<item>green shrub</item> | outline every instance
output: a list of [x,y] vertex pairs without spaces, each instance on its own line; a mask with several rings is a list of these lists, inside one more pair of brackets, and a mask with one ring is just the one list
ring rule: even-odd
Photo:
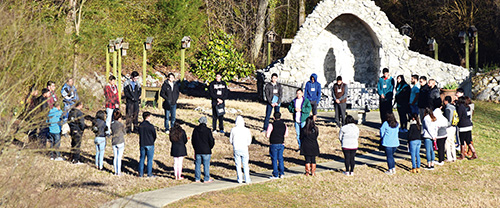
[[190,70],[199,78],[207,82],[214,80],[216,72],[221,72],[223,76],[223,81],[228,81],[233,79],[246,77],[253,73],[255,69],[254,65],[246,62],[243,57],[243,53],[237,51],[234,42],[234,37],[220,30],[212,34],[212,39],[207,43],[206,47],[197,53],[195,57],[198,60]]

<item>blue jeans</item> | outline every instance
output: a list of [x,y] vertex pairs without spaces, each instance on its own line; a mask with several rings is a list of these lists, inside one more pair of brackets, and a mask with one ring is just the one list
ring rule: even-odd
[[201,163],[203,163],[204,169],[204,180],[205,182],[210,180],[209,168],[210,166],[211,154],[196,154],[195,157],[195,179],[196,181],[200,181],[201,177]]
[[300,133],[301,127],[302,129],[305,125],[305,122],[300,123],[300,127],[298,122],[294,122],[295,124],[296,135],[298,136],[296,136],[298,143],[300,149],[301,144],[300,139]]
[[270,154],[272,162],[273,170],[272,174],[274,177],[278,177],[282,175],[284,175],[284,168],[283,157],[284,145],[282,144],[271,144],[270,147]]
[[387,159],[388,169],[392,169],[395,168],[395,164],[394,153],[396,152],[397,148],[398,147],[385,147],[386,149],[386,153]]
[[412,164],[412,168],[420,168],[421,165],[420,156],[421,140],[420,140],[416,139],[418,140],[413,140],[409,142],[409,149],[411,157]]
[[[170,104],[169,109],[167,105],[167,108],[165,110],[165,115],[164,126],[166,131],[168,131],[170,127],[171,126],[173,126],[175,122],[176,118],[176,105],[171,105]],[[169,125],[169,120],[170,122],[170,126]]]
[[106,134],[111,134],[111,123],[113,119],[113,113],[115,109],[107,108],[106,109],[106,115],[107,113],[106,122],[106,126],[108,127],[108,131],[107,129]]
[[242,176],[241,165],[243,165],[243,169],[245,177],[245,182],[247,183],[251,183],[251,181],[249,171],[249,165],[248,167],[249,159],[249,155],[248,151],[236,150],[234,153],[235,162],[237,173],[237,179],[240,184],[242,181]]
[[427,163],[433,162],[435,159],[435,154],[433,146],[433,140],[431,139],[425,138],[424,142],[426,151],[426,155]]
[[[49,133],[49,137],[50,147],[52,149],[59,149],[60,145],[61,138],[61,134],[59,133]],[[51,151],[50,155],[52,159],[53,158],[60,157],[60,151],[54,150],[55,151]]]
[[95,145],[96,145],[96,149],[95,164],[98,169],[102,169],[103,167],[103,163],[104,155],[105,151],[106,139],[105,137],[96,137],[94,141]]
[[142,177],[144,172],[144,163],[146,156],[147,158],[147,176],[150,177],[152,176],[152,169],[154,153],[154,145],[149,145],[151,146],[146,146],[140,147],[140,155],[139,168],[138,166],[139,172],[139,177]]
[[120,175],[121,173],[121,163],[124,150],[125,145],[124,143],[120,143],[122,144],[113,145],[113,149],[114,157],[113,161],[114,169],[116,175]]
[[269,123],[270,118],[273,108],[275,113],[277,112],[280,112],[280,104],[276,105],[278,106],[273,107],[269,104],[267,104],[266,109],[266,115],[263,128],[264,131],[268,131],[267,130]]

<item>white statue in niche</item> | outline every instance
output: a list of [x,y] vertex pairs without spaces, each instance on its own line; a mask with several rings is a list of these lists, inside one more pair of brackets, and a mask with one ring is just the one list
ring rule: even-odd
[[348,46],[348,42],[345,40],[343,40],[340,46],[336,48],[336,52],[335,54],[337,58],[336,59],[336,70],[337,68],[336,74],[342,76],[343,80],[343,82],[348,83],[353,82],[354,80],[354,74],[355,76],[354,67],[355,59],[353,54]]

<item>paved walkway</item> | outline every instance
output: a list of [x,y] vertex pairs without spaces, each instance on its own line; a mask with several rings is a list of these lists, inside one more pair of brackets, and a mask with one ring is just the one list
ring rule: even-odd
[[[163,207],[166,205],[182,199],[208,192],[215,191],[237,187],[246,184],[237,184],[236,175],[235,177],[219,179],[214,182],[209,184],[193,183],[170,187],[147,192],[140,193],[115,200],[104,205],[101,207],[128,207],[133,208],[138,207],[142,208]],[[356,157],[356,165],[375,165],[386,162],[386,157],[384,152],[378,151],[359,156]],[[317,164],[317,172],[332,171],[340,171],[344,169],[344,160],[340,161],[333,161]],[[365,125],[360,125],[361,128],[364,128],[378,131],[379,121],[378,112],[371,112],[367,114],[367,121]],[[269,181],[272,170],[263,172],[251,174],[252,183],[259,183]],[[291,177],[303,174],[304,170],[304,166],[298,166],[294,167],[291,167],[285,170],[285,177]],[[396,159],[402,159],[410,157],[404,149],[406,141],[401,141],[401,144],[395,156]],[[319,113],[319,119],[328,119],[332,113]]]

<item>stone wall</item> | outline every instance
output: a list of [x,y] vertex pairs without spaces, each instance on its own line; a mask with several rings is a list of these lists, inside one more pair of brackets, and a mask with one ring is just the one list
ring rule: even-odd
[[[387,17],[373,1],[367,0],[323,0],[318,4],[313,12],[308,17],[295,36],[290,50],[286,57],[259,71],[263,82],[269,81],[271,73],[277,73],[279,77],[279,82],[297,87],[301,87],[309,78],[312,73],[317,73],[319,82],[324,86],[329,86],[339,74],[346,83],[363,84],[368,87],[374,87],[383,68],[389,68],[391,76],[404,75],[409,81],[411,74],[423,75],[435,79],[442,86],[450,82],[456,82],[460,84],[469,79],[469,71],[461,67],[437,61],[429,57],[409,50],[408,45],[405,41],[408,37],[401,35]],[[284,100],[289,100],[294,97],[285,97]]]
[[478,100],[487,101],[500,102],[500,69],[495,71],[483,74],[479,74],[472,79],[473,85],[472,90],[473,98],[474,98]]

